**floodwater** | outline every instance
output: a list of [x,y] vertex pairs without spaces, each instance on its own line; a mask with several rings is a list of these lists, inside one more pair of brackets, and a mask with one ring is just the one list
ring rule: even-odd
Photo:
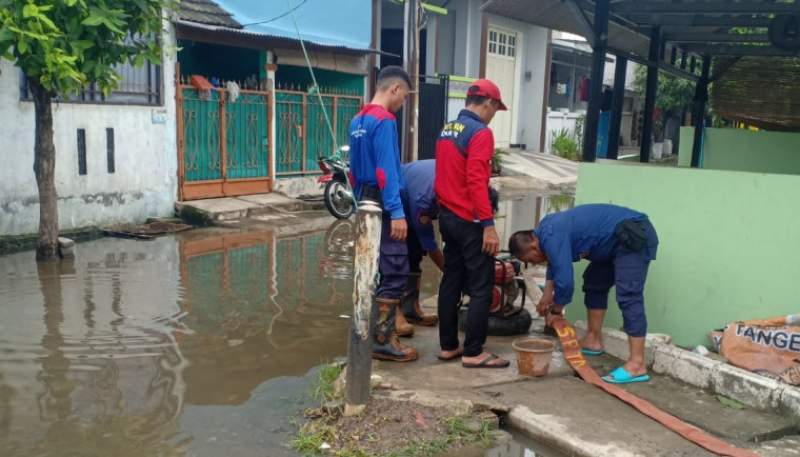
[[[37,265],[31,251],[0,257],[0,456],[112,456],[295,456],[286,446],[300,412],[315,402],[309,396],[315,366],[345,355],[352,288],[352,224],[339,222],[322,231],[288,236],[268,232],[232,233],[204,229],[145,242],[110,238],[77,244],[75,260]],[[424,290],[434,291],[439,278],[434,268],[426,268]],[[504,453],[491,456],[528,456],[536,454]]]

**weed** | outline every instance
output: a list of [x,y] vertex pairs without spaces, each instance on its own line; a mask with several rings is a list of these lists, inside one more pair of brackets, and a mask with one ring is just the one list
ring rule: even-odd
[[494,153],[491,159],[492,172],[496,174],[500,174],[502,170],[502,166],[505,160],[505,156],[509,155],[511,153],[504,149],[500,148],[496,148]]
[[305,426],[300,429],[296,437],[290,441],[290,446],[295,450],[306,456],[315,456],[320,454],[320,446],[327,441],[331,441],[334,436],[334,431],[330,426],[324,425],[316,427]]
[[563,127],[561,130],[553,132],[552,149],[557,156],[570,160],[576,161],[580,161],[580,151],[578,142],[570,131]]
[[336,362],[332,364],[325,364],[320,369],[316,380],[313,385],[313,397],[321,402],[331,401],[334,397],[334,383],[342,373],[342,366]]

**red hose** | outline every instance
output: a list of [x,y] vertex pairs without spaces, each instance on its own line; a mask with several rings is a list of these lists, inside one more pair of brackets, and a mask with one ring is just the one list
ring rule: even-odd
[[679,435],[705,449],[720,456],[741,457],[759,457],[752,451],[736,447],[717,438],[696,427],[686,423],[680,419],[658,408],[651,403],[638,397],[616,385],[604,382],[600,377],[588,364],[582,354],[575,330],[566,319],[560,318],[553,322],[552,326],[558,334],[567,361],[585,382],[592,384],[632,406],[640,412],[658,422]]

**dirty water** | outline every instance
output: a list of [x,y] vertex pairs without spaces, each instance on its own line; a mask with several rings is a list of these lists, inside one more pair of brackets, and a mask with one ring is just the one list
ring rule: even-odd
[[[0,257],[0,455],[6,457],[27,456],[295,456],[286,444],[301,410],[315,403],[309,396],[316,365],[346,355],[346,332],[352,292],[352,224],[334,222],[327,230],[280,238],[268,231],[240,233],[201,230],[145,241],[107,238],[79,244],[75,260],[37,265],[31,251]],[[439,275],[429,264],[424,279],[424,294],[435,292]],[[538,454],[489,454],[493,456],[526,456]]]

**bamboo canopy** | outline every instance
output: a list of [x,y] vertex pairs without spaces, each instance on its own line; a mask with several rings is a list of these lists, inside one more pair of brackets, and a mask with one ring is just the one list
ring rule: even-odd
[[[723,117],[744,122],[767,130],[800,130],[800,58],[778,57],[742,57],[711,87],[711,101],[713,109]],[[716,59],[715,66],[726,65],[726,59]]]

